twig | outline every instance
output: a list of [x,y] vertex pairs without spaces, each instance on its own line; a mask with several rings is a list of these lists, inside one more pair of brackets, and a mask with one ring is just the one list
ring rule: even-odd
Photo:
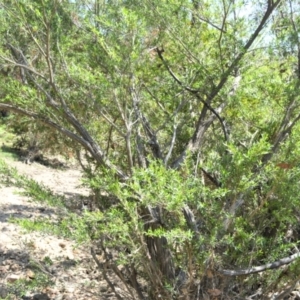
[[168,152],[165,158],[164,163],[166,167],[167,165],[173,150],[176,140],[177,127],[174,123],[173,130],[173,134],[170,147]]
[[97,257],[93,248],[92,246],[91,249],[91,254],[99,269],[102,273],[104,278],[109,285],[112,290],[115,294],[117,298],[117,299],[122,300],[124,300],[123,299],[116,290],[114,285],[108,277],[107,275],[106,268],[105,264],[101,263]]
[[225,142],[226,141],[228,141],[228,136],[226,128],[223,120],[214,108],[206,101],[201,98],[198,93],[200,92],[200,91],[187,86],[182,83],[174,73],[165,60],[162,54],[164,51],[163,49],[159,49],[157,46],[156,51],[160,59],[161,59],[167,70],[173,79],[181,86],[186,90],[195,95],[197,99],[201,102],[217,117],[220,122],[224,135]]

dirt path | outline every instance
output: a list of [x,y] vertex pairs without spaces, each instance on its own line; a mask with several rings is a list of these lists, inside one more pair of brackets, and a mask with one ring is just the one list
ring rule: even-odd
[[[14,187],[0,186],[0,299],[5,299],[9,293],[13,292],[7,284],[16,282],[21,278],[28,282],[32,281],[42,274],[47,275],[53,281],[54,285],[45,283],[43,290],[33,291],[21,297],[20,295],[10,299],[30,299],[41,300],[52,299],[56,300],[79,299],[114,299],[97,269],[88,251],[88,247],[76,247],[75,242],[39,233],[26,233],[17,225],[9,222],[9,217],[32,219],[36,217],[55,218],[55,210],[40,203],[32,202],[28,197],[18,194],[21,190]],[[77,209],[81,208],[81,197],[88,197],[88,191],[80,186],[81,172],[74,167],[64,170],[57,170],[35,163],[28,165],[18,161],[9,161],[9,165],[15,167],[20,174],[28,176],[50,188],[54,192],[73,200]]]

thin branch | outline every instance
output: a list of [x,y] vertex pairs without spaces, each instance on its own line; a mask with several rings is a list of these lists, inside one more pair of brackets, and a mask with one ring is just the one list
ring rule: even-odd
[[[259,24],[254,32],[250,37],[240,53],[236,57],[231,64],[224,73],[223,73],[217,86],[213,88],[205,102],[209,105],[214,100],[226,83],[232,73],[237,67],[244,56],[250,48],[264,27],[267,21],[275,9],[279,4],[282,0],[278,0],[269,4],[266,11]],[[199,148],[200,141],[210,124],[209,122],[204,120],[204,118],[209,107],[205,104],[200,115],[193,135],[180,155],[173,164],[173,167],[178,168],[187,155],[188,150],[194,151]],[[177,78],[173,72],[170,73],[176,82],[181,83],[181,81]],[[190,89],[190,93],[191,91],[197,95],[198,90]],[[224,134],[227,134],[226,130],[224,130],[224,124],[222,121],[223,126],[222,127]],[[219,116],[219,121],[223,120]],[[225,106],[226,104],[224,101],[223,103]],[[158,52],[158,53],[162,50],[159,50]]]
[[31,37],[33,41],[36,45],[44,57],[46,57],[46,55],[43,49],[38,42],[35,37],[31,29],[30,25],[26,24],[25,26],[28,31],[29,32]]
[[148,137],[149,141],[148,142],[154,156],[155,157],[159,159],[162,159],[162,155],[159,143],[157,138],[156,133],[151,127],[149,122],[147,119],[140,110],[139,105],[139,99],[137,95],[136,91],[134,87],[133,88],[132,86],[131,91],[133,102],[134,109],[137,117],[141,122],[143,126],[145,132]]
[[216,88],[212,91],[209,97],[209,103],[213,100],[223,87],[224,86],[233,70],[237,67],[239,63],[258,36],[264,27],[267,21],[275,9],[279,4],[282,0],[278,0],[270,5],[269,5],[263,17],[258,26],[247,42],[244,46],[243,49],[237,56],[233,61],[226,71],[222,76],[220,81]]
[[147,161],[145,153],[145,149],[140,132],[140,130],[139,126],[137,126],[136,133],[136,147],[138,159],[139,166],[145,169],[147,166]]
[[[205,105],[201,112],[201,114],[198,120],[197,127],[198,129],[198,127],[202,130],[197,131],[197,136],[193,137],[187,144],[187,145],[181,154],[175,160],[172,164],[172,168],[176,169],[180,167],[181,164],[184,160],[188,151],[193,151],[197,149],[198,147],[196,143],[200,143],[201,142],[201,138],[203,138],[204,134],[209,127],[215,119],[215,115],[213,114],[208,118],[205,120],[203,120],[206,114],[207,107]],[[223,102],[216,110],[219,115],[225,107],[227,102]]]
[[[131,290],[130,286],[127,284],[127,280],[126,279],[122,273],[116,265],[112,263],[110,263],[110,267],[123,283],[125,286],[129,294],[131,295],[132,299],[135,299],[135,296]],[[142,297],[141,299],[143,299]]]
[[65,118],[83,138],[90,147],[89,151],[95,160],[99,163],[104,165],[110,169],[115,171],[118,176],[123,180],[125,180],[129,177],[115,165],[107,158],[103,149],[99,145],[91,136],[84,126],[80,123],[76,117],[67,105],[63,97],[59,96],[61,95],[55,84],[52,85],[55,90],[62,106],[62,110],[60,110],[56,107],[55,107],[58,113],[62,112]]
[[48,67],[49,73],[50,83],[51,85],[55,85],[54,81],[54,77],[53,70],[50,53],[50,44],[51,40],[50,31],[50,26],[46,19],[44,21],[46,25],[46,56],[45,56]]
[[255,293],[245,298],[245,300],[249,300],[258,299],[257,296],[261,296],[263,292],[262,293],[262,288],[260,287]]
[[167,116],[171,115],[169,113],[164,107],[157,98],[150,90],[147,86],[147,85],[143,83],[143,85],[142,83],[143,87],[145,87],[147,93],[154,99],[156,103]]
[[157,132],[158,132],[163,129],[165,129],[166,125],[167,124],[175,118],[175,115],[176,117],[179,111],[180,113],[180,111],[188,102],[188,100],[181,100],[180,102],[174,111],[171,115],[168,115],[168,119],[167,117],[164,122],[156,131]]
[[[7,45],[8,45],[15,54],[16,56],[18,52],[22,59],[22,64],[18,64],[13,61],[12,61],[7,58],[3,57],[4,60],[9,61],[15,65],[21,68],[29,71],[45,80],[48,84],[49,83],[47,78],[37,72],[33,69],[29,67],[27,62],[26,58],[21,50],[16,48],[12,45],[8,43]],[[35,79],[32,75],[33,74],[28,73],[28,75],[32,81],[33,83],[38,89],[40,91],[46,96],[48,102],[46,103],[49,104],[52,108],[56,108],[54,109],[58,110],[58,105],[53,99],[50,95]]]
[[90,169],[84,165],[84,164],[81,158],[80,151],[81,150],[76,149],[76,151],[75,151],[77,159],[83,171],[87,173],[88,174],[92,173],[91,172],[91,169]]
[[300,253],[299,252],[289,256],[281,259],[277,261],[260,266],[253,267],[245,269],[235,270],[228,270],[226,269],[222,270],[218,270],[218,272],[226,276],[236,276],[247,275],[261,272],[272,269],[276,269],[284,265],[289,264],[296,260],[296,259],[300,257]]
[[131,283],[131,285],[135,290],[137,293],[139,297],[139,299],[143,300],[144,298],[141,287],[137,280],[137,273],[136,269],[132,263],[130,267],[130,268],[127,266],[125,266],[126,270],[129,275],[129,279]]
[[[114,170],[121,180],[125,180],[129,177],[118,168],[107,158],[102,150],[95,141],[91,138],[87,139],[85,135],[81,136],[77,135],[71,131],[54,122],[46,117],[26,110],[9,104],[0,103],[0,109],[8,110],[34,119],[41,122],[50,127],[60,132],[64,135],[70,138],[84,147],[92,156],[97,162],[112,170]],[[76,122],[78,122],[78,127],[82,128],[81,132],[86,132],[85,128],[75,119]],[[89,134],[87,133],[87,134],[89,138]]]
[[8,58],[4,57],[1,55],[0,54],[0,58],[7,62],[11,63],[12,65],[13,63],[13,66],[22,68],[27,70],[31,72],[41,78],[45,80],[47,80],[46,77],[39,73],[35,70],[27,65],[21,64],[14,61]]
[[[287,137],[292,131],[293,128],[300,119],[300,114],[298,114],[288,127],[286,127],[289,121],[289,116],[290,116],[292,112],[291,108],[291,104],[287,109],[281,125],[281,129],[278,133],[273,144],[272,148],[269,153],[268,153],[263,157],[262,162],[265,164],[269,161],[278,150],[281,144]],[[291,102],[294,103],[294,102],[295,101]]]
[[225,31],[222,23],[222,27],[220,27],[216,25],[210,21],[205,18],[200,16],[201,15],[197,15],[198,18],[202,21],[210,25],[214,28],[222,32],[222,33],[226,33],[226,29]]
[[97,257],[93,248],[91,246],[91,254],[98,267],[98,268],[102,273],[104,278],[109,285],[110,287],[114,293],[116,295],[117,299],[121,300],[123,299],[116,290],[114,285],[108,277],[107,274],[106,270],[106,266],[102,263],[101,263]]
[[201,102],[217,117],[220,122],[224,135],[225,142],[226,141],[228,141],[228,137],[226,128],[222,119],[219,115],[214,108],[212,108],[208,102],[202,99],[203,98],[198,95],[199,91],[184,85],[178,78],[174,73],[165,60],[162,54],[164,51],[163,49],[159,49],[157,46],[156,51],[160,59],[161,59],[164,65],[171,76],[176,82],[186,90],[190,92],[195,95],[197,99]]
[[111,126],[111,127],[115,128],[118,133],[124,138],[125,138],[126,134],[124,134],[116,124],[117,123],[115,123],[117,119],[116,117],[113,121],[109,119],[109,116],[108,118],[100,108],[99,111],[101,115]]
[[221,41],[223,37],[223,34],[227,32],[223,30],[225,26],[227,17],[228,15],[229,10],[231,3],[229,3],[228,10],[226,10],[226,5],[223,0],[222,3],[223,5],[224,15],[222,19],[222,31],[221,29],[220,34],[218,40],[218,46],[220,55],[220,59],[222,70],[224,73],[223,64],[223,53],[221,45]]
[[208,179],[217,187],[221,187],[221,183],[220,182],[219,183],[217,179],[207,172],[204,168],[200,167],[201,170]]
[[33,118],[47,125],[52,128],[57,130],[68,137],[82,145],[83,147],[89,151],[91,150],[85,140],[80,137],[69,130],[56,123],[45,117],[35,113],[26,110],[9,104],[0,103],[0,109],[8,110],[28,117]]
[[165,158],[164,163],[166,167],[171,156],[173,149],[175,145],[176,140],[177,128],[177,127],[174,123],[173,130],[173,134],[170,147],[168,152]]

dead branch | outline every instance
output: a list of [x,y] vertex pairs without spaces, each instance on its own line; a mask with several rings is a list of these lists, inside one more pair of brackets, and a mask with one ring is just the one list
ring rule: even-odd
[[261,272],[272,269],[276,269],[284,265],[289,264],[294,261],[298,258],[300,257],[300,252],[299,252],[289,256],[281,259],[277,261],[260,266],[253,267],[245,269],[235,270],[225,270],[227,269],[222,270],[218,270],[219,273],[224,275],[227,276],[235,276],[248,275]]

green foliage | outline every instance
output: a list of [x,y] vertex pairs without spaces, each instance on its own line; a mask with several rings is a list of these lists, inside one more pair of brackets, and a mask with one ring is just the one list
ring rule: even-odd
[[[36,135],[45,148],[65,152],[71,147],[77,153],[85,173],[85,183],[95,194],[95,210],[78,216],[66,213],[65,218],[54,223],[37,220],[31,223],[22,221],[25,228],[41,228],[71,237],[81,242],[89,242],[102,249],[105,262],[125,284],[131,298],[168,299],[179,297],[199,297],[217,289],[226,297],[233,297],[233,287],[239,287],[236,293],[246,297],[256,294],[259,280],[265,293],[282,287],[292,281],[277,271],[273,273],[267,271],[260,277],[251,274],[237,282],[224,279],[217,274],[224,268],[246,268],[275,261],[292,254],[298,245],[300,229],[299,192],[299,69],[299,5],[290,1],[268,1],[268,6],[257,0],[247,4],[243,1],[121,1],[4,1],[0,13],[0,33],[5,41],[0,48],[1,72],[0,76],[1,100],[0,106],[19,113],[5,122],[15,132]],[[39,201],[46,201],[52,205],[62,205],[63,199],[59,199],[48,190],[15,172],[0,161],[1,182],[23,187],[27,195]]]
[[18,187],[22,187],[24,189],[23,194],[30,197],[35,201],[45,202],[50,206],[63,207],[65,202],[63,197],[59,196],[53,194],[50,189],[23,175],[18,174],[16,168],[10,167],[7,164],[4,160],[0,160],[0,182],[9,185],[13,185]]

